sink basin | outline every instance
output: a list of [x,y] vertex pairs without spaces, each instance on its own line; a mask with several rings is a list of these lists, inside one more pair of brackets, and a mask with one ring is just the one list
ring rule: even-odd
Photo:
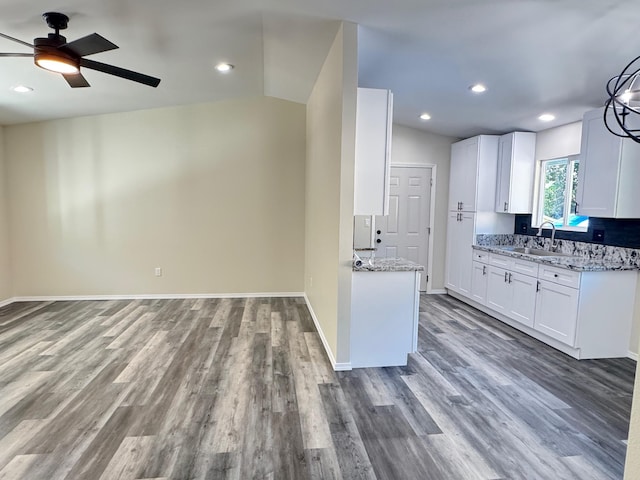
[[542,256],[565,257],[571,257],[572,255],[559,252],[555,252],[546,250],[532,248],[526,247],[517,247],[512,250],[514,252],[537,256]]

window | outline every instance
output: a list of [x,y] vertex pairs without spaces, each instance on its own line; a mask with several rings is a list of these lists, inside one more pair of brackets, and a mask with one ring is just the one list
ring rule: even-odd
[[534,226],[539,226],[542,222],[551,221],[558,229],[586,231],[589,219],[585,216],[577,215],[575,211],[579,164],[579,159],[576,155],[571,157],[547,160],[541,161],[539,171],[537,209],[533,220]]

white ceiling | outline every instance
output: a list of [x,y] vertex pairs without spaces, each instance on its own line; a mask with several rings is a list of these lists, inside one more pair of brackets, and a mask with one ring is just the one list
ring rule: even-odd
[[[70,41],[96,31],[122,48],[95,55],[90,58],[162,78],[160,86],[155,89],[90,70],[82,71],[93,87],[72,90],[60,76],[35,67],[29,58],[0,58],[0,125],[39,120],[264,95],[305,103],[341,19],[359,24],[359,86],[390,88],[394,93],[396,123],[463,138],[480,133],[500,133],[519,129],[536,131],[581,119],[583,112],[604,103],[606,81],[640,53],[640,43],[635,40],[640,18],[640,3],[636,0],[393,0],[183,0],[66,0],[62,3],[40,0],[1,0],[0,32],[28,41],[50,32],[40,15],[46,11],[61,11],[71,17],[69,29],[63,32]],[[0,52],[28,52],[28,48],[0,38]],[[237,66],[229,75],[218,74],[212,67],[221,60]],[[483,82],[490,88],[484,95],[473,95],[467,88],[475,82]],[[556,121],[543,124],[536,117],[545,111],[556,114]],[[19,95],[10,89],[20,83],[34,88],[33,92]],[[430,113],[433,119],[425,123],[417,119],[422,110]]]

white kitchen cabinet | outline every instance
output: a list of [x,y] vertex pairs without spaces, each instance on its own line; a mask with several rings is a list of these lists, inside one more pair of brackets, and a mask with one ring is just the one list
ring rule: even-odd
[[[579,271],[493,252],[487,255],[486,251],[472,249],[472,296],[463,296],[451,288],[451,295],[575,358],[581,359],[626,357],[628,353],[638,276],[638,272],[634,270],[618,271]],[[485,263],[487,267],[486,284],[486,298],[482,299],[482,267]]]
[[447,234],[446,265],[447,263],[445,286],[463,295],[467,296],[471,296],[472,254],[472,250],[471,246],[474,242],[475,228],[475,214],[470,212],[449,212]]
[[[585,113],[583,118],[580,161],[577,197],[577,213],[586,216],[610,218],[640,218],[640,189],[637,184],[640,177],[640,144],[628,139],[618,137],[608,131],[604,124],[602,108]],[[615,119],[611,117],[610,126],[615,125]],[[637,121],[634,116],[630,116],[629,121]]]
[[486,300],[486,305],[493,310],[529,327],[533,326],[535,309],[536,295],[536,278],[526,275],[490,265],[488,269],[488,282]]
[[390,162],[392,127],[393,95],[389,90],[362,88],[358,88],[357,95],[356,128],[356,147],[354,181],[354,215],[388,215],[388,207]]
[[497,166],[498,142],[499,136],[481,135],[452,144],[450,174],[449,205],[449,211],[494,211]]
[[528,327],[533,327],[534,321],[536,302],[536,289],[537,279],[517,272],[509,272],[508,283],[511,290],[511,302],[506,315],[511,318]]
[[471,299],[483,305],[486,304],[488,281],[488,266],[484,263],[474,260],[472,264],[471,293]]
[[352,368],[400,366],[407,364],[407,354],[417,351],[417,344],[419,309],[419,290],[421,271],[400,271],[396,272],[382,271],[355,271],[352,277],[352,288],[350,350]]
[[511,299],[509,286],[507,282],[509,272],[505,269],[489,265],[488,274],[487,299],[486,304],[488,307],[501,314],[506,315],[510,307]]
[[499,141],[495,211],[499,213],[525,214],[532,213],[532,206],[535,164],[535,152],[536,134],[527,132],[514,132],[500,137]]
[[577,326],[577,322],[579,291],[578,289],[564,286],[545,280],[539,280],[537,296],[535,308],[535,316],[534,329],[564,343],[571,346],[575,346],[575,337]]

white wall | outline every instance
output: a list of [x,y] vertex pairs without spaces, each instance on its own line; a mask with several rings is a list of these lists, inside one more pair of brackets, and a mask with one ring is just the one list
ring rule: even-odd
[[12,297],[11,283],[10,278],[10,266],[8,220],[8,195],[6,177],[6,168],[4,141],[4,128],[0,126],[0,303]]
[[[5,146],[9,192],[13,289],[16,296],[141,294],[303,292],[305,112],[304,105],[263,97],[206,104],[79,118],[5,127]],[[163,267],[163,276],[154,277],[154,267]]]
[[431,289],[440,290],[444,289],[447,218],[449,179],[451,144],[459,139],[435,134],[400,125],[393,124],[393,130],[391,164],[429,164],[437,166],[437,177],[434,186],[436,193],[435,215],[433,235],[434,241]]
[[355,25],[346,23],[341,27],[328,54],[307,104],[307,150],[305,192],[305,291],[335,363],[348,363],[351,297],[351,264],[353,233],[353,206],[355,150],[355,117],[357,82],[357,42]]

